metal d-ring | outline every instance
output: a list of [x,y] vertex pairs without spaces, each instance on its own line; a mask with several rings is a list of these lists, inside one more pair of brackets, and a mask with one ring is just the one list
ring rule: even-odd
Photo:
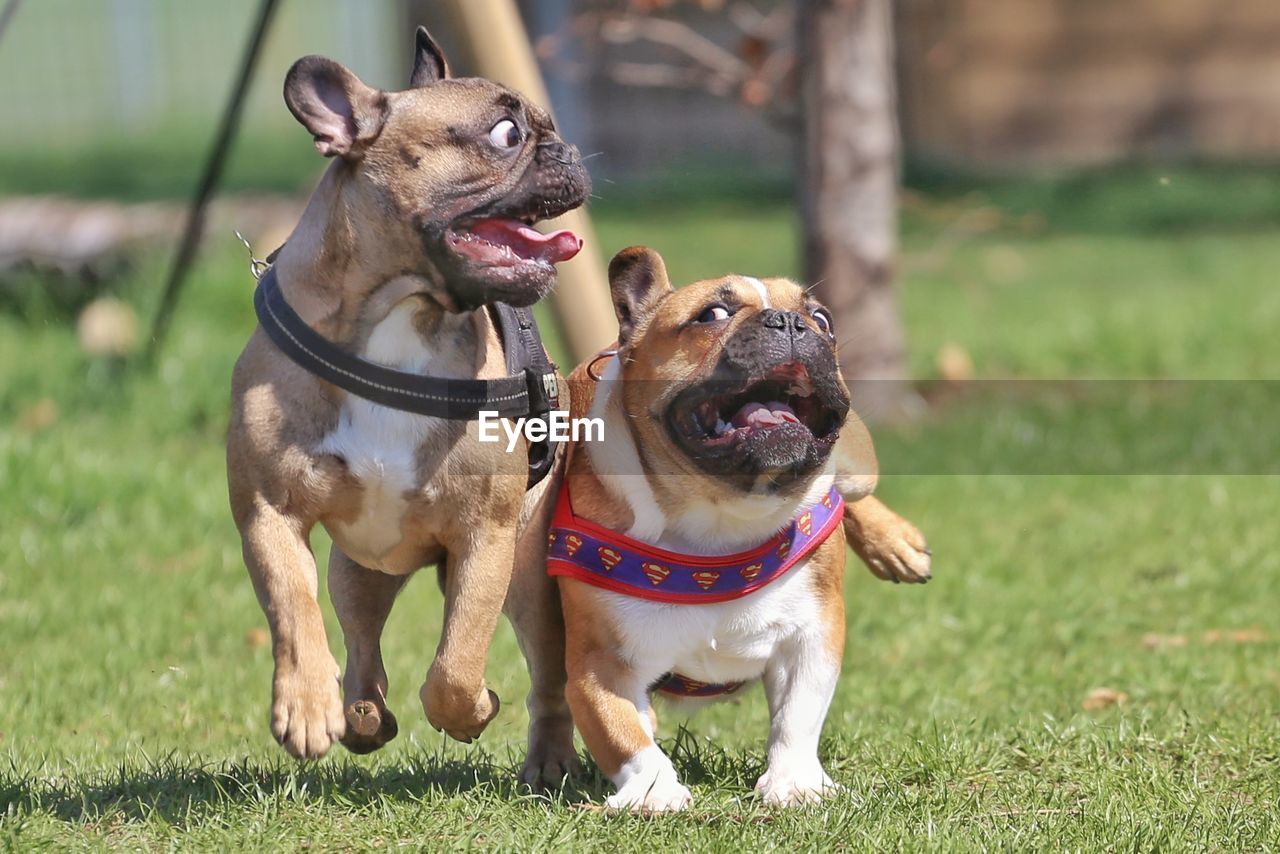
[[603,360],[617,356],[618,351],[614,349],[612,350],[604,350],[597,354],[588,364],[586,369],[589,377],[597,382],[603,379],[595,370],[597,364]]

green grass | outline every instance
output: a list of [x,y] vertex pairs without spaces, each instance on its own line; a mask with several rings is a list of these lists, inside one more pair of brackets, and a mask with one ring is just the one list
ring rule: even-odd
[[1035,177],[996,177],[932,169],[926,164],[908,164],[906,185],[936,200],[987,199],[1009,215],[1045,218],[1055,228],[1095,234],[1121,233],[1148,234],[1213,230],[1267,228],[1280,223],[1280,171],[1275,165],[1213,162],[1176,165],[1137,162],[1090,169],[1041,174]]
[[[911,427],[875,433],[886,471],[880,495],[923,527],[934,547],[936,580],[922,589],[885,585],[851,564],[846,670],[825,730],[821,754],[846,792],[821,808],[781,813],[761,809],[749,793],[763,767],[767,712],[759,689],[660,734],[698,798],[689,815],[650,821],[603,814],[597,807],[609,788],[595,775],[550,798],[514,789],[524,723],[524,666],[505,623],[494,646],[488,673],[505,706],[476,746],[453,745],[425,724],[416,695],[439,633],[441,598],[428,578],[411,582],[387,626],[386,659],[402,735],[382,753],[362,759],[341,752],[308,767],[290,763],[267,733],[271,656],[254,638],[263,625],[226,506],[222,454],[229,367],[253,323],[249,285],[236,246],[217,244],[197,271],[166,352],[153,372],[84,359],[66,320],[36,311],[0,314],[0,847],[252,848],[419,847],[682,849],[1274,849],[1280,845],[1279,554],[1274,547],[1280,480],[1233,474],[1265,459],[1275,420],[1224,411],[1248,452],[1234,463],[1210,454],[1193,475],[1176,463],[1213,419],[1155,397],[1116,420],[1115,394],[1056,399],[1033,390],[1030,400],[961,395]],[[1280,227],[1087,231],[1058,207],[1030,226],[1010,202],[939,192],[909,206],[902,298],[915,376],[934,377],[937,349],[954,343],[971,353],[978,377],[1267,379],[1276,377]],[[730,197],[725,203],[616,201],[598,212],[605,253],[634,242],[660,247],[679,281],[724,272],[795,273],[792,217],[783,204]],[[117,290],[148,312],[162,258]],[[1093,476],[1073,452],[1110,449],[1127,475]],[[1022,443],[1037,430],[1051,432],[1055,464],[1041,469]],[[1096,687],[1125,692],[1124,704],[1087,712],[1081,702]],[[33,425],[33,407],[45,400],[57,407],[53,424]]]

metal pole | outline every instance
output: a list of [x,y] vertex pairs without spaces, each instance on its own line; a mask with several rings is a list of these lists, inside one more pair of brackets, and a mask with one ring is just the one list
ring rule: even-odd
[[244,102],[270,24],[279,0],[262,0],[255,25],[241,60],[239,75],[234,85],[200,181],[190,203],[185,227],[153,324],[146,351],[147,362],[152,361],[161,348],[181,291],[194,258],[204,226],[209,202],[220,180],[239,122]]
[[15,15],[22,0],[8,0],[0,15],[0,40],[2,40]]

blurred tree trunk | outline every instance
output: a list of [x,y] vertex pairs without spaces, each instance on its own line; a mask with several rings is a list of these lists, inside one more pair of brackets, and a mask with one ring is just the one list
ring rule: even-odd
[[817,283],[814,294],[832,310],[842,368],[853,392],[855,409],[864,417],[895,418],[907,416],[915,396],[905,382],[905,343],[893,284],[897,237],[898,132],[896,123],[891,0],[798,0],[797,41],[804,113],[801,194],[805,270],[808,281]]

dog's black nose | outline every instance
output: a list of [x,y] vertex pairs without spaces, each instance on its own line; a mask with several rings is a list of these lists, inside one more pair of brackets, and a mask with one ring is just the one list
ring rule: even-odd
[[538,147],[538,152],[541,157],[553,160],[559,163],[567,165],[575,163],[580,157],[578,149],[574,146],[557,140],[539,142]]
[[760,312],[760,319],[763,326],[783,332],[790,330],[793,335],[798,336],[808,333],[808,326],[803,316],[793,311],[785,311],[769,308]]

